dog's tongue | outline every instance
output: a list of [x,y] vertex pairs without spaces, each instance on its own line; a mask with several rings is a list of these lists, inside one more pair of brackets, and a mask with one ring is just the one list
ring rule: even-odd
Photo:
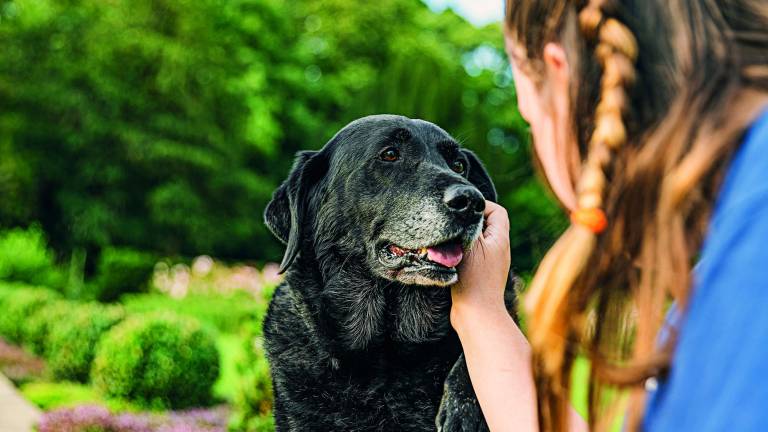
[[461,245],[457,244],[444,244],[436,246],[430,247],[427,250],[427,258],[432,261],[449,268],[454,267],[460,263],[463,257],[463,253]]

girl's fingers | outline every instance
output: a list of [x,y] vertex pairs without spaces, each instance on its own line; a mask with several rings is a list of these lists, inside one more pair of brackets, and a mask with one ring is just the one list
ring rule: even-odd
[[509,221],[507,212],[505,208],[491,201],[486,201],[486,205],[484,213],[486,226],[483,235],[484,238],[497,237],[501,235],[508,235],[509,229]]

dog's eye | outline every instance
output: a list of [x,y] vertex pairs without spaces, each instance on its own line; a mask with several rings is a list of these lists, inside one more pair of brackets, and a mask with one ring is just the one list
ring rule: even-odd
[[400,157],[400,155],[399,151],[395,148],[390,147],[386,149],[380,154],[380,158],[384,161],[391,162],[397,161]]
[[451,164],[451,169],[455,172],[459,174],[463,174],[464,173],[466,169],[465,162],[461,160],[457,159],[458,160],[454,160]]

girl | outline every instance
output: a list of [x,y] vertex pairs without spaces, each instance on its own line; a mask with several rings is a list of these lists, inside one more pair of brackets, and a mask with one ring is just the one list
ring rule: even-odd
[[[625,426],[652,431],[768,430],[768,254],[763,247],[768,241],[768,84],[768,2],[761,0],[506,0],[505,41],[513,69],[521,114],[531,125],[535,150],[551,189],[571,215],[572,224],[543,259],[524,300],[529,317],[529,342],[503,309],[503,287],[509,265],[508,219],[504,209],[489,202],[486,212],[487,230],[461,268],[459,284],[453,289],[452,323],[461,338],[473,384],[492,431],[576,430],[605,428],[618,404],[608,404],[605,390],[617,387],[631,389]],[[571,368],[577,354],[591,359],[589,426],[568,405]]]

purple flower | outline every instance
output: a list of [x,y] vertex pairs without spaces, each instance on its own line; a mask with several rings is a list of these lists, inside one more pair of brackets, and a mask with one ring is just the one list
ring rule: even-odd
[[102,406],[94,405],[84,405],[72,408],[62,408],[45,413],[38,425],[38,432],[188,432],[225,432],[228,418],[228,410],[224,407],[162,413],[124,413],[114,414]]
[[39,422],[38,427],[38,432],[77,432],[81,431],[96,432],[111,432],[111,415],[107,409],[103,407],[94,405],[84,405],[73,408],[66,408],[54,410],[46,413]]
[[115,415],[112,420],[112,425],[116,431],[135,432],[151,432],[153,429],[151,416],[140,414],[125,413],[123,414]]

